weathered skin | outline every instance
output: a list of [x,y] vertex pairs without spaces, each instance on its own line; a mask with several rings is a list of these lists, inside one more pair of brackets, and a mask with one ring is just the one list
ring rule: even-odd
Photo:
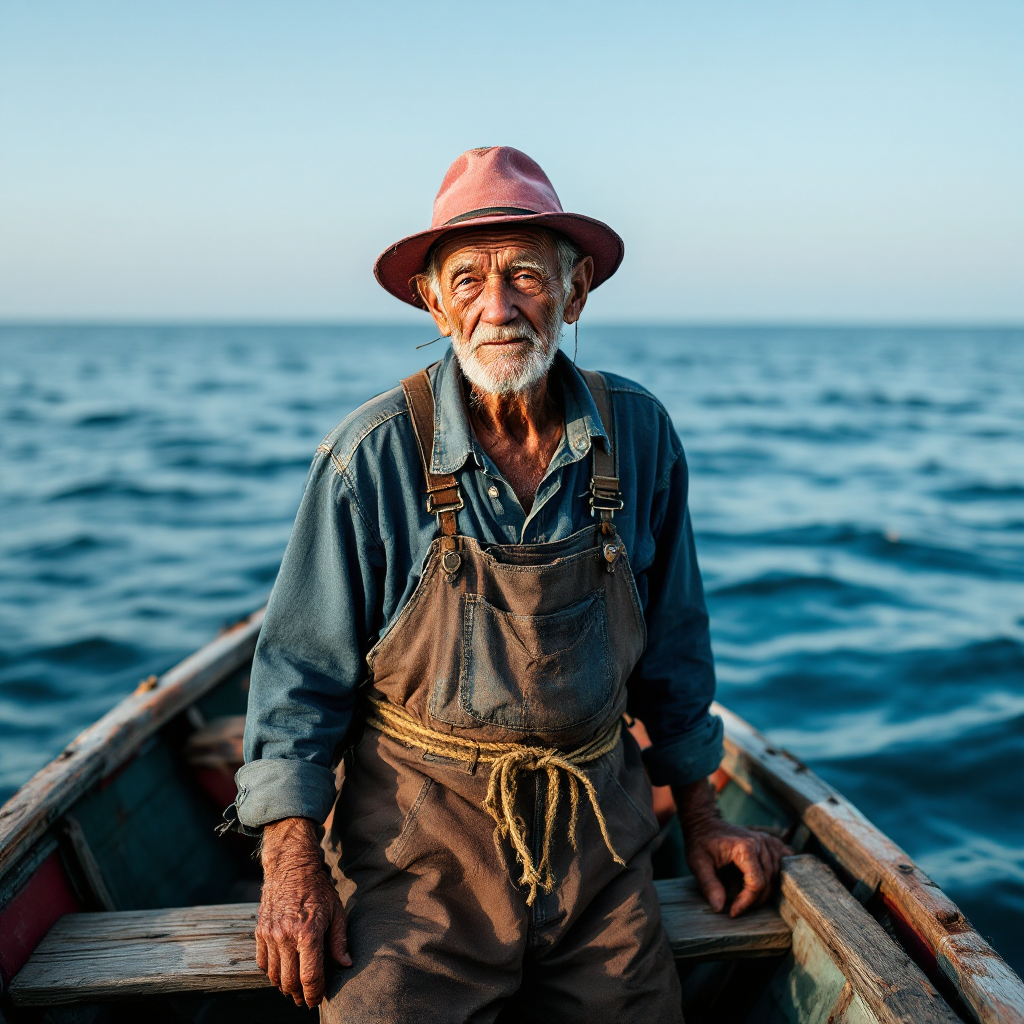
[[[555,245],[549,235],[529,230],[507,230],[479,231],[456,236],[441,245],[440,300],[424,277],[418,281],[419,291],[443,337],[450,337],[455,326],[468,339],[479,326],[517,326],[527,322],[540,334],[547,335],[553,322],[575,323],[583,310],[593,275],[593,260],[586,256],[576,267],[568,296],[564,295]],[[525,511],[529,511],[539,485],[563,434],[563,416],[548,392],[547,379],[542,379],[533,389],[513,395],[489,394],[474,387],[469,409],[475,435],[509,483]],[[530,344],[524,341],[481,344],[475,351],[484,364],[498,357],[500,350]],[[548,341],[557,345],[557,336]]]
[[774,836],[732,825],[722,819],[717,807],[712,787],[703,779],[684,787],[673,787],[673,793],[678,807],[685,843],[687,862],[709,904],[717,914],[726,907],[727,892],[716,872],[732,864],[742,873],[744,886],[729,905],[729,916],[735,918],[750,908],[762,905],[768,898],[780,868],[781,858],[794,852]]
[[[459,234],[443,244],[438,297],[425,277],[418,280],[419,291],[443,336],[451,336],[455,327],[469,340],[477,326],[515,326],[527,323],[545,337],[561,303],[564,323],[575,323],[584,308],[593,274],[593,261],[587,256],[575,267],[568,295],[564,295],[555,244],[549,236],[532,230],[504,230]],[[324,996],[324,936],[331,955],[341,966],[352,966],[347,953],[344,918],[339,898],[326,872],[314,822],[296,817],[265,826],[262,859],[265,876],[257,930],[257,962],[272,982],[299,1004],[318,1005]],[[716,872],[733,863],[743,875],[744,887],[730,905],[732,918],[767,900],[782,856],[792,852],[774,837],[727,824],[719,815],[710,786],[704,780],[674,790],[686,844],[688,863],[715,913],[726,908],[726,891]],[[564,431],[562,414],[543,379],[530,390],[512,395],[489,394],[474,388],[469,408],[474,432],[527,511]],[[501,358],[500,349],[530,342],[515,340],[481,345],[476,351],[482,361]]]
[[325,993],[324,936],[331,955],[340,966],[352,966],[348,956],[343,909],[331,878],[325,869],[315,823],[305,818],[291,818],[268,824],[264,830],[261,853],[264,877],[259,916],[255,934],[258,966],[281,991],[292,996],[297,1005],[317,1006]]

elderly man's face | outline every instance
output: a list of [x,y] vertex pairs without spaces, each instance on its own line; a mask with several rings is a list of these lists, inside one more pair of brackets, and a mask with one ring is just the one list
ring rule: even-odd
[[[505,227],[493,232],[479,230],[452,238],[443,244],[438,255],[438,296],[427,279],[420,282],[420,290],[442,332],[451,334],[453,346],[464,373],[473,385],[487,393],[513,394],[530,388],[547,373],[556,352],[563,318],[568,320],[572,303],[573,293],[580,291],[585,302],[586,284],[578,289],[575,282],[566,295],[554,240],[546,233],[528,229],[510,230]],[[586,281],[589,285],[590,258],[586,259]]]

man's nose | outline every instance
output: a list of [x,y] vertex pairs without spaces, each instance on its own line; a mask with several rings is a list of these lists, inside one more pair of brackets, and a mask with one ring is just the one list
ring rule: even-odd
[[493,325],[504,325],[514,320],[521,314],[515,302],[515,291],[500,273],[488,274],[485,279],[482,292],[482,306],[480,316],[481,321]]

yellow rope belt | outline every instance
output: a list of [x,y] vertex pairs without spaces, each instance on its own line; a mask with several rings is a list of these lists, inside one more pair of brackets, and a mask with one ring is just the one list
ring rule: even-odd
[[[487,763],[492,765],[487,794],[483,806],[496,822],[494,841],[500,852],[502,839],[509,838],[522,869],[520,884],[529,886],[527,905],[534,904],[538,889],[550,894],[555,884],[550,861],[550,850],[561,793],[560,772],[568,777],[570,799],[569,840],[574,850],[578,850],[576,833],[580,804],[580,785],[585,790],[608,850],[617,864],[626,865],[614,849],[593,783],[581,767],[614,750],[620,738],[622,723],[618,718],[603,732],[589,743],[571,752],[512,743],[477,742],[433,730],[421,724],[405,708],[371,699],[373,710],[366,719],[368,725],[404,745],[420,749],[434,755],[474,764]],[[523,771],[544,771],[547,776],[545,819],[540,865],[536,865],[527,841],[525,821],[514,812],[520,776]]]

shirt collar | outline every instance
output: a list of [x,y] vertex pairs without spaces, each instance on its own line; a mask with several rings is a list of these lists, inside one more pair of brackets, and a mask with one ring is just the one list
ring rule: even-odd
[[[453,350],[449,350],[438,366],[433,382],[435,401],[434,439],[431,460],[431,473],[438,475],[453,474],[459,470],[476,448],[469,422],[460,372]],[[556,354],[554,367],[564,386],[566,423],[565,446],[570,454],[568,461],[577,461],[589,453],[593,438],[599,438],[607,451],[608,439],[592,396],[584,380],[568,357],[561,351]]]

